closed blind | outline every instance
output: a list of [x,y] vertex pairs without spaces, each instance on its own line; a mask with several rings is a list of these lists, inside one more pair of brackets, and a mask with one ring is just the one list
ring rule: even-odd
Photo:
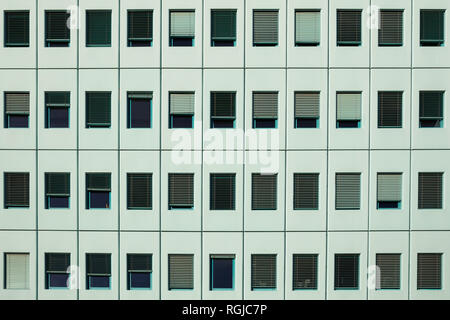
[[253,119],[278,119],[278,92],[253,92]]
[[30,104],[30,97],[28,92],[5,92],[5,110],[6,114],[27,115],[29,114]]
[[107,192],[111,191],[111,173],[87,173],[86,176],[87,190],[90,191],[98,191]]
[[70,265],[70,253],[45,253],[45,264],[46,272],[55,273],[68,273],[68,269]]
[[6,271],[5,273],[6,277],[6,281],[5,285],[6,289],[29,289],[29,253],[5,253],[5,259]]
[[319,118],[320,108],[320,92],[295,92],[295,118]]
[[273,11],[265,10],[253,10],[253,45],[263,45],[267,44],[274,45],[278,44],[278,11],[272,10]]
[[45,27],[46,41],[53,41],[68,42],[70,39],[70,30],[67,26],[67,22],[70,18],[70,14],[66,11],[45,11],[46,22]]
[[277,210],[277,174],[266,174],[252,173],[252,210]]
[[354,93],[340,92],[337,95],[337,120],[361,120],[361,92]]
[[60,91],[52,91],[50,92],[45,92],[45,103],[47,107],[61,107],[65,108],[70,107],[70,92]]
[[359,286],[359,254],[335,254],[335,289],[357,289]]
[[421,91],[419,95],[420,95],[419,110],[420,108],[420,119],[426,120],[427,119],[443,119],[443,91]]
[[380,46],[401,45],[403,44],[403,10],[380,10],[380,19],[379,23],[380,28],[378,31],[378,42]]
[[296,44],[306,44],[304,45],[313,44],[320,44],[320,11],[296,11],[295,16],[295,21],[296,25],[295,30]]
[[111,92],[86,92],[86,117],[87,127],[94,126],[109,127],[111,124]]
[[378,173],[377,178],[377,201],[401,201],[402,197],[402,174],[396,173]]
[[212,40],[236,40],[236,10],[211,10],[211,34]]
[[86,10],[86,42],[87,46],[111,46],[111,10]]
[[400,289],[400,254],[376,254],[376,264],[379,269],[377,275],[379,278],[377,282],[379,285],[379,289]]
[[441,263],[442,253],[418,253],[417,259],[417,289],[441,289]]
[[360,173],[336,173],[336,210],[360,210]]
[[251,286],[252,290],[257,289],[276,289],[276,254],[251,254]]
[[111,276],[111,254],[101,253],[87,253],[86,256],[86,268],[88,276]]
[[46,196],[70,196],[70,173],[45,173],[45,180]]
[[152,173],[127,173],[127,209],[152,209]]
[[169,93],[170,114],[175,115],[192,115],[194,114],[194,110],[195,98],[194,93],[189,92],[189,93],[185,92],[187,93]]
[[193,38],[195,35],[195,11],[170,11],[170,37],[186,37]]
[[235,174],[210,174],[210,210],[235,210]]
[[128,272],[152,272],[152,255],[150,254],[127,254],[127,262]]
[[293,254],[293,290],[304,289],[317,289],[317,277],[318,261],[317,263],[318,255],[316,254]]
[[193,207],[194,203],[194,173],[169,173],[169,207]]
[[194,254],[169,254],[169,290],[178,289],[193,289],[194,285],[193,282],[194,278],[193,269],[193,264]]
[[4,173],[5,193],[5,208],[12,207],[29,207],[29,173],[7,172]]
[[152,40],[153,34],[153,10],[138,10],[136,11],[128,11],[128,40]]
[[294,173],[294,210],[318,210],[319,180],[319,173]]
[[362,10],[337,10],[337,45],[359,45],[361,42],[361,16]]
[[422,172],[419,175],[418,198],[418,209],[442,209],[442,173],[438,173]]
[[422,43],[436,43],[444,42],[444,18],[445,10],[420,10],[420,38]]
[[29,11],[4,11],[5,23],[5,46],[29,46]]
[[216,118],[235,118],[235,110],[236,92],[211,92],[211,117]]
[[403,92],[395,92],[380,91],[378,94],[378,128],[402,128],[402,102]]

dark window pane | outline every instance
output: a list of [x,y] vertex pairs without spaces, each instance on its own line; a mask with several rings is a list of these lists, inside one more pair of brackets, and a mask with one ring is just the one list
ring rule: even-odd
[[212,128],[234,128],[234,119],[213,119],[212,122]]
[[296,123],[296,128],[317,128],[317,119],[311,118],[297,118],[295,119]]
[[109,208],[110,206],[109,202],[110,198],[110,193],[108,192],[94,191],[90,191],[89,194],[89,200],[90,200],[88,209],[89,208]]
[[336,254],[335,257],[335,289],[358,289],[359,285],[359,255],[351,254]]
[[151,47],[152,43],[152,41],[150,40],[130,40],[129,42],[129,46],[132,47]]
[[131,289],[146,288],[150,288],[151,286],[151,280],[150,273],[148,272],[133,272],[131,273],[130,274],[130,279],[129,288]]
[[338,120],[337,125],[338,128],[358,128],[359,126],[359,120]]
[[130,99],[129,122],[129,128],[151,128],[151,103],[149,99]]
[[54,274],[48,274],[48,288],[66,288],[68,287],[67,282],[68,284],[69,274],[60,274],[56,273]]
[[108,276],[89,276],[89,288],[109,288],[110,284],[110,277]]
[[68,128],[69,126],[69,109],[67,108],[48,108],[48,128]]
[[69,208],[69,197],[57,197],[49,196],[48,199],[48,208]]
[[6,127],[9,128],[28,128],[28,122],[29,116],[27,115],[8,115],[7,117],[8,123]]
[[255,119],[254,122],[254,128],[276,128],[276,120],[274,119]]
[[69,47],[69,42],[65,42],[63,41],[61,42],[57,42],[53,41],[51,42],[47,42],[46,46],[49,47]]
[[189,47],[193,46],[193,39],[191,38],[171,38],[171,46],[185,46]]
[[172,115],[171,118],[172,124],[171,128],[192,128],[192,116],[190,115]]
[[378,208],[383,209],[395,209],[399,208],[399,204],[401,204],[397,201],[379,201],[378,204]]
[[212,264],[211,276],[212,278],[212,289],[233,289],[233,259],[217,258],[213,258],[211,262]]
[[217,47],[233,47],[234,45],[234,41],[232,40],[213,40],[212,42],[212,46]]
[[426,128],[437,127],[441,127],[441,120],[420,120],[420,127]]

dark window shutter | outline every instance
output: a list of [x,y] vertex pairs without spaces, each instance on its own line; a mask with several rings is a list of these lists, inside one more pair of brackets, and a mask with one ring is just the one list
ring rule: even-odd
[[45,33],[46,41],[65,42],[70,42],[70,30],[67,26],[67,22],[70,18],[70,14],[66,11],[46,11],[45,14],[46,21],[45,28]]
[[30,97],[29,92],[5,92],[5,113],[15,115],[29,115],[30,109]]
[[337,10],[337,45],[361,45],[361,10]]
[[376,265],[379,269],[377,275],[379,277],[379,281],[376,282],[379,284],[379,289],[400,289],[400,254],[391,254],[387,253],[385,254],[376,254]]
[[111,276],[111,254],[99,253],[90,253],[92,254],[86,253],[86,268],[88,276]]
[[319,173],[294,173],[294,210],[318,210],[319,186]]
[[86,92],[86,127],[111,127],[111,92]]
[[443,119],[443,91],[420,91],[420,97],[419,106],[420,112],[419,116],[421,120],[428,120]]
[[379,91],[378,94],[378,128],[402,128],[402,102],[403,92],[395,92]]
[[441,44],[444,42],[444,16],[445,10],[429,10],[425,9],[420,11],[420,40],[422,45],[426,45]]
[[70,196],[70,173],[45,173],[45,180],[46,196]]
[[29,207],[29,173],[9,172],[5,172],[4,177],[5,203],[5,208],[12,207]]
[[127,262],[128,272],[152,272],[152,255],[150,254],[127,254]]
[[293,290],[304,289],[317,289],[317,280],[318,258],[318,254],[293,254]]
[[442,173],[421,172],[419,175],[418,198],[418,209],[442,209]]
[[70,254],[68,253],[45,253],[45,266],[46,272],[57,273],[68,273],[68,269],[70,265]]
[[135,11],[128,11],[128,40],[143,40],[141,41],[148,40],[146,41],[152,40],[153,36],[153,11],[149,10],[137,10]]
[[359,285],[359,254],[335,254],[335,289],[358,289]]
[[251,289],[276,289],[276,254],[251,254]]
[[253,92],[253,119],[278,119],[278,92]]
[[211,117],[215,119],[225,118],[227,119],[231,118],[235,118],[235,112],[236,92],[211,92]]
[[194,203],[194,174],[190,173],[169,173],[169,207],[193,207]]
[[418,253],[417,259],[417,289],[441,289],[442,286],[441,281],[441,269],[442,265],[441,261],[442,255],[441,253]]
[[45,92],[45,105],[48,107],[70,107],[70,92],[60,91],[53,91],[51,92]]
[[252,173],[252,210],[277,210],[277,174],[266,174]]
[[111,46],[111,10],[86,10],[86,46]]
[[178,289],[193,289],[194,285],[193,263],[194,255],[192,254],[169,254],[169,290]]
[[111,191],[111,174],[109,173],[87,173],[86,176],[87,190],[90,191],[98,191],[107,192]]
[[29,47],[29,11],[5,11],[4,17],[5,19],[5,47]]
[[403,10],[380,10],[380,28],[378,32],[378,42],[379,46],[401,46],[403,43]]
[[210,176],[210,210],[235,210],[235,174],[213,174],[213,172]]
[[152,173],[127,173],[127,209],[152,209]]
[[211,10],[211,34],[212,40],[236,40],[236,10]]
[[253,10],[253,45],[278,45],[278,10]]
[[336,173],[336,210],[360,210],[360,173]]

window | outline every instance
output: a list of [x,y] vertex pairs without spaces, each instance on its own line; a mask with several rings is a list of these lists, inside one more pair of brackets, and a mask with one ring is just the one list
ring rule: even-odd
[[111,47],[111,10],[86,10],[86,47]]
[[111,254],[103,253],[86,253],[86,267],[87,273],[86,277],[87,281],[86,290],[96,289],[110,289],[111,283],[110,284],[111,276]]
[[419,127],[425,128],[428,127],[436,127],[440,128],[443,124],[443,101],[444,91],[420,91],[420,105],[419,107],[420,111],[419,118]]
[[45,47],[69,47],[70,41],[70,30],[67,25],[70,18],[70,14],[66,11],[45,11]]
[[361,121],[361,92],[337,92],[337,128],[359,128]]
[[295,46],[318,46],[320,43],[320,31],[321,33],[320,24],[320,10],[297,10],[295,13]]
[[403,46],[403,10],[388,10],[382,9],[380,11],[379,18],[378,43],[379,46]]
[[251,254],[251,290],[276,290],[276,254]]
[[127,128],[151,128],[152,101],[152,92],[128,92],[128,106],[129,106],[127,114]]
[[170,119],[169,128],[193,128],[194,109],[195,103],[195,97],[193,92],[170,92],[169,97]]
[[47,289],[60,289],[69,287],[69,279],[70,275],[69,271],[70,261],[70,253],[45,253],[45,274],[46,278],[45,287]]
[[141,209],[146,210],[152,210],[152,173],[127,173],[127,210],[137,210]]
[[360,210],[360,173],[336,173],[336,210]]
[[86,200],[86,209],[110,209],[111,179],[111,173],[87,173],[86,176],[87,191]]
[[169,45],[174,47],[179,46],[184,46],[190,47],[194,46],[195,30],[195,11],[191,10],[181,11],[170,10],[170,18]]
[[29,11],[5,11],[4,14],[5,23],[4,27],[5,29],[4,33],[5,39],[4,43],[5,47],[29,47]]
[[277,210],[277,174],[266,174],[252,173],[252,210]]
[[294,210],[318,210],[319,206],[318,200],[319,198],[319,173],[294,173]]
[[417,258],[417,289],[441,289],[442,287],[441,281],[442,253],[418,253]]
[[86,92],[86,128],[111,128],[111,92]]
[[28,128],[29,124],[30,101],[29,92],[5,92],[5,121],[4,128]]
[[377,274],[377,289],[400,289],[400,254],[393,254],[387,253],[385,254],[376,254],[376,266],[378,267]]
[[234,290],[234,273],[235,255],[210,255],[210,290]]
[[226,46],[235,46],[236,38],[236,10],[218,9],[214,10],[211,10],[211,46],[215,47]]
[[444,18],[445,10],[436,10],[422,9],[420,12],[420,46],[444,46]]
[[5,201],[4,205],[5,209],[12,208],[29,208],[29,173],[15,172],[4,172],[4,190],[5,194],[4,197]]
[[320,92],[295,92],[294,111],[295,115],[295,119],[294,128],[317,128],[319,123],[320,103]]
[[69,119],[70,97],[70,92],[64,92],[45,92],[45,105],[46,109],[45,116],[45,128],[69,128]]
[[359,289],[359,254],[335,254],[335,284],[334,286],[335,290],[344,289],[348,289],[355,290]]
[[61,173],[45,173],[45,209],[62,208],[69,208],[70,190],[70,173]]
[[317,281],[318,259],[318,254],[293,254],[293,290],[317,290]]
[[29,289],[30,275],[29,257],[29,253],[5,253],[4,258],[5,259],[4,272],[5,279],[4,284],[4,289]]
[[169,210],[178,209],[193,209],[194,205],[194,173],[169,173]]
[[253,10],[253,46],[278,46],[278,10]]
[[442,179],[443,173],[421,172],[419,174],[418,197],[418,209],[442,209]]
[[169,262],[169,266],[168,270],[169,276],[169,282],[168,286],[169,290],[192,290],[194,287],[194,281],[193,266],[194,254],[168,254]]
[[211,128],[234,128],[235,122],[236,96],[236,92],[211,92]]
[[378,128],[402,128],[402,102],[403,92],[385,91],[379,91],[378,94]]
[[362,10],[342,10],[337,9],[337,46],[361,46],[361,16]]
[[210,173],[210,210],[235,210],[235,179],[236,175],[233,173]]
[[278,108],[278,92],[253,92],[253,128],[277,128]]
[[128,10],[128,47],[148,47],[152,46],[153,32],[153,10]]
[[127,269],[128,267],[127,288],[128,290],[151,289],[152,285],[151,281],[152,269],[152,254],[127,254]]
[[401,209],[402,189],[402,173],[377,173],[377,209]]

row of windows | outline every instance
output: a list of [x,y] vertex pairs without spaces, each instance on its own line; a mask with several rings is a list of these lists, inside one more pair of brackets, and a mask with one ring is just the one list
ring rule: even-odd
[[[319,210],[319,173],[293,173],[293,210]],[[210,210],[235,210],[236,196],[236,173],[210,173]],[[335,173],[335,210],[359,210],[361,202],[361,173]],[[168,210],[194,209],[194,173],[168,173]],[[277,174],[268,174],[252,173],[251,188],[251,210],[277,210]],[[153,201],[152,196],[152,173],[127,173],[127,209],[134,210],[151,210]],[[442,209],[443,195],[443,172],[418,172],[418,209]],[[377,174],[377,209],[400,209],[402,202],[402,173],[385,172]],[[86,173],[86,209],[109,209],[111,204],[111,173]],[[29,207],[29,173],[13,172],[4,172],[4,208]],[[45,173],[45,203],[46,209],[59,208],[69,208],[70,200],[70,173]]]
[[[194,254],[168,254],[168,290],[194,290]],[[318,254],[292,254],[292,290],[318,290]],[[277,275],[276,254],[251,254],[251,290],[275,290],[277,286]],[[209,290],[235,290],[235,254],[211,254],[209,271],[210,277]],[[349,253],[335,254],[334,269],[334,290],[345,289],[358,290],[360,279],[359,269],[360,259],[359,254]],[[380,290],[386,289],[390,290],[401,289],[400,253],[376,253],[376,284],[375,289]],[[105,253],[86,253],[86,289],[111,289],[111,254]],[[70,288],[70,253],[45,253],[45,289],[57,289]],[[152,289],[152,254],[127,254],[127,290]],[[441,277],[442,253],[417,253],[417,289],[442,289]],[[29,289],[29,253],[5,253],[5,289]]]
[[[309,9],[303,10],[297,9],[295,13],[295,36],[293,40],[295,46],[319,46],[321,41],[321,9],[313,10]],[[260,10],[254,9],[253,14],[253,46],[277,46],[279,42],[279,9],[266,9]],[[128,10],[127,23],[127,46],[132,47],[147,47],[152,46],[153,38],[153,10]],[[195,46],[195,10],[169,10],[169,46]],[[215,47],[226,46],[236,46],[236,9],[212,9],[211,14],[211,46]],[[360,46],[362,42],[361,35],[362,21],[362,9],[337,9],[336,16],[337,46]],[[86,10],[86,47],[111,47],[111,10]],[[403,46],[403,9],[387,9],[379,11],[379,21],[378,46]],[[65,11],[45,10],[45,47],[70,47],[70,31],[67,25],[71,15]],[[420,46],[442,46],[444,42],[444,22],[445,10],[420,9]],[[29,47],[29,11],[5,11],[5,47]]]
[[[318,128],[320,116],[320,91],[295,91],[294,96],[294,128]],[[210,93],[210,128],[235,128],[236,114],[236,92],[219,91]],[[267,92],[253,91],[252,108],[253,128],[277,128],[279,103],[278,92]],[[403,128],[403,91],[378,91],[378,128]],[[336,128],[360,128],[362,116],[362,92],[346,92],[336,92]],[[169,128],[194,128],[195,92],[169,92]],[[153,96],[152,92],[127,92],[127,128],[152,128],[152,119]],[[111,128],[111,92],[85,92],[86,101],[86,128]],[[29,127],[30,99],[29,92],[4,92],[5,128],[25,128]],[[45,128],[69,128],[70,92],[45,92]],[[443,127],[444,91],[419,91],[419,127]]]

